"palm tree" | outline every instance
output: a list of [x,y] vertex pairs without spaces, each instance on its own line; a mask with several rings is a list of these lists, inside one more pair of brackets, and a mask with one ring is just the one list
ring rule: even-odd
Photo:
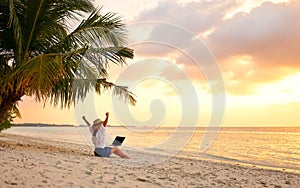
[[[123,97],[132,104],[136,102],[131,92],[125,87],[116,85],[106,80],[108,73],[107,74],[108,63],[114,63],[118,65],[125,64],[126,58],[133,58],[133,50],[126,47],[126,33],[125,26],[119,17],[112,13],[101,15],[100,10],[95,8],[89,0],[1,0],[0,5],[0,91],[0,124],[9,115],[11,118],[11,113],[18,112],[16,107],[22,96],[35,96],[37,101],[42,102],[49,102],[55,106],[60,104],[62,108],[67,108],[74,102],[84,99],[87,93],[92,89],[99,93],[103,90],[112,89],[113,94]],[[80,21],[86,14],[89,14],[88,18],[81,21],[77,28],[69,32],[67,24],[75,20]]]

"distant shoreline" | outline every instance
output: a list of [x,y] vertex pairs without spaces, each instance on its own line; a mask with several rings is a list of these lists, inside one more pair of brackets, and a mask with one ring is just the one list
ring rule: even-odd
[[[130,125],[108,125],[108,127],[134,127],[143,128],[141,127],[148,128],[188,128],[213,129],[257,129],[263,129],[282,128],[284,129],[297,128],[295,129],[300,128],[300,126],[294,126],[296,127],[291,126],[285,127],[287,126],[259,126],[261,127],[255,126],[222,126],[218,127],[218,126],[213,127],[203,126],[159,126],[150,126]],[[54,124],[36,123],[18,123],[13,125],[12,127],[86,127],[87,125],[78,125],[64,124]]]
[[[51,124],[35,123],[24,123],[20,124],[13,124],[12,128],[13,127],[87,127],[87,125],[81,125],[75,126],[77,125],[63,124]],[[121,125],[120,125],[108,125],[108,127],[125,127]],[[127,127],[135,127],[133,126],[125,126]]]
[[75,127],[77,126],[66,124],[50,124],[34,123],[25,123],[21,124],[13,124],[13,127]]

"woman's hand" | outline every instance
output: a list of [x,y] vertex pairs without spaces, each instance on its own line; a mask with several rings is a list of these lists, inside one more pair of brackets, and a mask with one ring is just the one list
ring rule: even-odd
[[87,120],[85,116],[83,114],[82,118],[89,127],[91,125]]
[[106,127],[108,121],[109,113],[110,112],[106,112],[105,116],[106,115],[105,121],[103,122],[103,126]]

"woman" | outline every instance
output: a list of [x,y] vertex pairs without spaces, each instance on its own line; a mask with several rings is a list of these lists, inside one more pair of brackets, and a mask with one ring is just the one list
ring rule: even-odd
[[129,157],[125,154],[118,148],[114,147],[115,148],[107,147],[107,146],[105,138],[106,127],[108,120],[109,114],[107,111],[105,121],[101,121],[100,119],[97,119],[94,121],[92,127],[91,125],[87,120],[85,116],[82,117],[85,122],[89,127],[89,130],[92,135],[92,140],[95,147],[95,148],[94,152],[95,156],[104,157],[108,157],[113,153],[123,158],[125,158],[129,159]]

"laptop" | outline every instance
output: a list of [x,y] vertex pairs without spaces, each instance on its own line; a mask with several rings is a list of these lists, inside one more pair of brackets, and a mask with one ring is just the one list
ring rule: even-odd
[[112,144],[112,146],[121,146],[121,145],[123,142],[125,138],[126,137],[120,136],[116,136]]

